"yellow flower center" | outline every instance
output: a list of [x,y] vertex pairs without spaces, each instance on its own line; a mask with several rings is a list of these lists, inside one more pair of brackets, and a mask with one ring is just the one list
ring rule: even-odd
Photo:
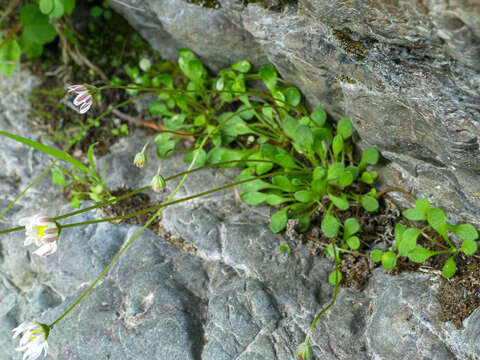
[[47,225],[42,225],[44,226],[36,226],[38,235],[39,238],[41,239],[46,236],[45,231],[45,230],[47,227]]
[[30,336],[30,340],[32,341],[36,339],[36,336],[33,335],[40,331],[40,329],[38,329],[33,332],[32,333]]

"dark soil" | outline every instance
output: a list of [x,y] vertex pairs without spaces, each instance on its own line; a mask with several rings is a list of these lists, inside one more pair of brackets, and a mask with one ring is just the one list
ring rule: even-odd
[[[133,196],[131,196],[116,203],[108,205],[102,208],[107,217],[115,217],[122,216],[141,210],[159,205],[162,203],[158,201],[152,201],[148,195],[144,193],[140,193]],[[143,225],[154,215],[156,211],[153,211],[129,218],[115,221],[115,223],[122,224],[130,224]],[[161,214],[150,224],[149,228],[157,233],[162,231],[160,223],[161,221]],[[119,197],[134,190],[126,187],[121,187],[110,193],[114,196]]]

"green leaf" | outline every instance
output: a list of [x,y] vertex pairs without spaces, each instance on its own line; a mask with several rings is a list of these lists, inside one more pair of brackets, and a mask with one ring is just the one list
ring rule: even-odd
[[260,179],[255,179],[257,180],[252,180],[252,181],[241,184],[241,187],[244,192],[247,192],[258,191],[269,188],[274,188],[274,186],[269,183],[264,181]]
[[95,6],[90,9],[90,15],[95,18],[96,18],[102,15],[103,11],[103,9],[99,6]]
[[478,247],[478,245],[476,241],[472,240],[464,240],[462,244],[461,249],[464,253],[468,255],[472,255],[477,251]]
[[194,165],[197,166],[202,166],[206,163],[207,157],[207,156],[206,152],[202,149],[195,149],[197,150],[193,150],[189,153],[183,158],[183,161],[187,163],[191,163],[193,160],[195,155],[197,156]]
[[347,239],[346,241],[348,246],[353,250],[357,250],[360,246],[360,241],[358,237],[356,236],[352,236],[348,238]]
[[327,213],[324,217],[321,223],[321,227],[322,231],[326,237],[331,238],[333,238],[337,236],[339,231],[339,225],[338,221],[335,216],[331,215],[332,214]]
[[341,135],[336,135],[333,139],[332,148],[334,154],[335,160],[342,151],[344,147],[344,143],[343,139]]
[[294,139],[295,135],[296,128],[298,124],[298,121],[292,117],[288,115],[285,115],[283,119],[283,129],[285,133],[289,138]]
[[302,190],[295,192],[294,196],[296,200],[301,202],[306,203],[312,202],[318,200],[319,196],[315,193],[310,191],[305,190]]
[[371,148],[365,148],[362,153],[361,162],[362,163],[371,165],[375,165],[378,162],[379,158],[379,154],[377,150],[373,148],[369,147]]
[[296,191],[296,187],[292,185],[291,181],[289,180],[287,176],[283,175],[278,175],[273,177],[272,181],[274,185],[280,188],[284,191],[286,191],[291,192]]
[[318,127],[322,127],[325,125],[327,117],[327,114],[324,109],[318,108],[311,113],[310,117]]
[[99,143],[97,142],[95,142],[90,145],[88,149],[88,156],[90,167],[93,171],[95,174],[96,178],[100,180],[100,177],[97,171],[95,166],[94,159],[93,151],[94,147]]
[[345,194],[343,194],[339,197],[332,195],[334,194],[328,193],[328,196],[332,202],[338,209],[343,210],[347,210],[350,206]]
[[46,15],[48,15],[52,12],[54,8],[55,2],[54,0],[40,0],[39,3],[39,8],[42,13]]
[[341,271],[337,270],[335,270],[329,274],[329,283],[334,286],[340,283],[341,283],[343,277]]
[[335,162],[328,167],[327,176],[327,181],[330,183],[334,183],[338,182],[339,176],[344,173],[344,164],[339,162]]
[[447,226],[445,213],[441,209],[437,208],[430,208],[427,212],[427,220],[429,224],[433,228],[440,234],[445,238],[447,238],[447,234],[446,232]]
[[291,253],[291,248],[287,245],[280,245],[279,248],[280,251],[288,251],[286,252]]
[[394,268],[396,264],[397,260],[395,253],[394,253],[390,251],[386,251],[388,252],[383,253],[381,259],[382,264],[386,270],[390,270]]
[[423,213],[426,214],[428,210],[430,207],[430,205],[427,199],[423,198],[420,198],[416,200],[416,209],[417,209]]
[[354,218],[348,218],[344,223],[344,238],[347,238],[356,233],[360,230],[360,225],[358,221]]
[[408,209],[402,212],[403,216],[410,220],[415,221],[425,220],[426,218],[426,214],[425,214],[421,211],[417,209]]
[[378,172],[374,171],[370,172],[366,171],[364,171],[361,176],[360,181],[361,181],[367,184],[372,184],[374,183],[378,176]]
[[405,227],[401,224],[399,223],[395,226],[394,233],[396,244],[397,249],[402,240],[403,234],[405,231]]
[[323,167],[316,167],[313,172],[313,180],[322,179],[324,179],[327,172],[325,168]]
[[277,80],[277,73],[275,68],[272,64],[259,68],[259,74],[269,90],[272,91],[275,89]]
[[284,153],[282,154],[277,154],[274,159],[274,161],[284,168],[286,169],[299,168],[301,167],[295,162],[295,158],[291,155],[288,153]]
[[416,241],[421,232],[418,230],[414,228],[407,228],[403,233],[401,243],[396,245],[401,256],[408,256],[408,253],[416,247],[417,245]]
[[283,91],[286,99],[286,102],[290,105],[295,107],[296,106],[301,102],[301,94],[299,90],[295,87],[289,87]]
[[51,155],[58,159],[69,163],[79,170],[90,175],[94,178],[96,178],[95,173],[86,166],[66,153],[58,150],[54,148],[34,141],[23,137],[6,132],[0,130],[0,135],[8,137],[49,155]]
[[272,215],[270,221],[270,228],[273,233],[278,233],[285,229],[288,219],[287,213],[288,209],[288,207],[286,207]]
[[174,116],[168,117],[163,118],[163,122],[165,126],[166,129],[172,131],[176,130],[182,127],[186,118],[186,114],[175,114]]
[[472,225],[468,224],[462,224],[458,225],[447,225],[447,228],[455,234],[461,239],[465,241],[470,241],[478,239],[479,236],[477,231]]
[[283,197],[275,194],[269,194],[266,199],[267,204],[273,206],[274,206],[287,202],[292,201],[292,199]]
[[246,60],[242,60],[232,65],[232,69],[242,73],[247,73],[251,68],[251,64]]
[[43,52],[43,45],[39,44],[35,42],[31,41],[31,39],[23,33],[19,41],[19,45],[20,45],[23,52],[30,58],[35,58],[40,56]]
[[416,247],[408,252],[408,258],[412,261],[416,263],[422,263],[434,254],[430,251],[426,249],[421,246],[416,246]]
[[361,203],[365,210],[369,211],[370,212],[374,212],[378,210],[379,206],[379,204],[376,198],[367,195],[363,195],[361,198]]
[[380,262],[382,260],[382,256],[383,254],[381,250],[375,249],[370,253],[370,259],[374,262]]
[[157,147],[157,153],[158,157],[163,158],[168,154],[168,156],[172,156],[172,152],[169,152],[169,150],[174,149],[176,144],[177,143],[173,140],[170,139],[174,136],[170,133],[161,133],[155,137],[155,143]]
[[354,178],[351,172],[347,171],[345,171],[338,176],[338,186],[342,188],[346,187],[352,184],[354,179]]
[[[20,47],[17,41],[12,39],[6,42],[0,50],[0,71],[7,77],[11,76],[14,72],[17,65],[13,64],[3,63],[4,62],[12,62],[17,63],[20,61],[21,51]],[[1,42],[1,36],[0,39]]]
[[196,82],[200,82],[206,77],[207,73],[205,68],[201,61],[197,60],[190,60],[188,63],[188,73],[187,73],[190,78]]
[[445,263],[442,269],[442,273],[445,278],[450,278],[455,274],[457,269],[455,261],[453,256],[451,256]]
[[52,177],[52,181],[56,184],[62,187],[65,187],[67,184],[66,180],[62,172],[60,171],[52,170],[51,173]]
[[256,206],[266,201],[268,194],[263,193],[254,191],[255,192],[252,192],[244,193],[240,195],[241,199],[245,201],[248,204],[252,206]]
[[322,196],[325,195],[327,191],[327,185],[326,180],[322,179],[317,179],[312,182],[311,187],[314,192],[320,195],[320,197],[324,197]]
[[312,150],[313,142],[314,144],[314,139],[313,134],[311,130],[308,126],[300,124],[298,124],[295,131],[294,139],[297,145],[298,145],[302,148],[303,152],[308,152]]
[[53,25],[50,24],[48,16],[42,14],[37,6],[33,4],[27,4],[21,9],[20,14],[20,18],[24,26],[24,34],[28,39],[29,42],[34,42],[40,44],[44,44],[53,41],[57,35]]
[[49,15],[52,17],[57,19],[62,17],[64,14],[64,7],[63,0],[54,0],[54,6],[53,10]]
[[338,123],[337,126],[337,134],[341,135],[343,139],[347,139],[352,136],[353,132],[353,127],[349,119],[347,118],[341,118]]
[[240,135],[251,133],[251,131],[246,122],[243,120],[238,116],[235,116],[225,122],[221,125],[221,132],[227,136],[236,137]]

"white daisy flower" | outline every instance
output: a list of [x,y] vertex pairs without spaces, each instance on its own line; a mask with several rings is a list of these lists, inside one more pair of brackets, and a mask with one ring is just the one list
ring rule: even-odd
[[23,246],[28,246],[33,243],[40,248],[33,252],[33,253],[39,256],[47,257],[57,251],[57,241],[59,234],[59,229],[57,223],[51,218],[41,214],[37,214],[27,220],[25,227],[26,231],[26,238]]
[[68,92],[73,92],[77,94],[77,95],[73,102],[74,105],[79,107],[78,111],[82,114],[87,112],[90,108],[92,106],[93,102],[92,92],[84,85],[72,85],[67,88]]
[[14,333],[13,338],[15,338],[22,333],[23,333],[19,343],[19,347],[15,350],[24,352],[23,360],[36,360],[44,351],[44,356],[47,356],[48,348],[47,337],[48,339],[49,331],[50,329],[48,325],[35,322],[24,322],[19,326],[11,331],[15,332]]

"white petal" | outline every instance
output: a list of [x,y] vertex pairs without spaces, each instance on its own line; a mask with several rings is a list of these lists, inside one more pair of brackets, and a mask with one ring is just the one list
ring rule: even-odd
[[91,98],[90,97],[90,101],[85,102],[80,108],[79,112],[82,114],[87,112],[90,108],[92,104]]
[[82,85],[73,85],[71,86],[70,86],[66,89],[70,92],[77,92],[75,93],[86,91],[88,90]]
[[91,97],[87,91],[84,92],[80,93],[79,93],[74,100],[73,103],[76,106],[78,106],[83,103],[87,101],[91,98]]
[[47,257],[56,252],[57,248],[57,246],[56,242],[51,242],[53,243],[48,243],[42,246],[32,253],[37,255],[39,256],[46,257]]

